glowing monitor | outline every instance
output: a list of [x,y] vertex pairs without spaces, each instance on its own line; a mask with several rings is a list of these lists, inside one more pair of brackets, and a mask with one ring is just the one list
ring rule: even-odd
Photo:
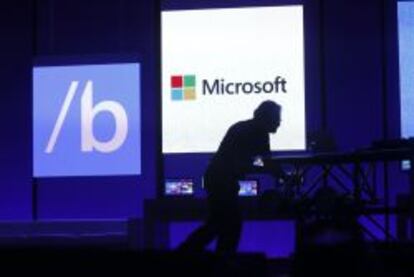
[[305,136],[305,101],[303,5],[291,5],[289,6],[253,7],[189,10],[170,10],[162,12],[162,126],[163,138],[162,147],[163,153],[203,153],[215,152],[227,129],[235,122],[251,118],[254,110],[261,102],[270,99],[282,105],[282,124],[277,133],[271,136],[271,150],[304,150],[306,145]]
[[192,179],[166,179],[165,181],[164,194],[167,196],[189,196],[194,194],[194,184]]
[[257,196],[258,194],[258,181],[256,180],[240,180],[239,183],[240,188],[239,192],[239,196]]

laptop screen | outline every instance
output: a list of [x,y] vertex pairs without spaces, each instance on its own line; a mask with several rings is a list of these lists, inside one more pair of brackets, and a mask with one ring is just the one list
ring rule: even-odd
[[166,179],[165,181],[164,192],[166,196],[189,196],[194,194],[194,184],[192,179],[184,178],[186,179]]
[[256,180],[240,180],[239,183],[240,188],[239,192],[239,196],[257,196],[258,194],[258,181]]

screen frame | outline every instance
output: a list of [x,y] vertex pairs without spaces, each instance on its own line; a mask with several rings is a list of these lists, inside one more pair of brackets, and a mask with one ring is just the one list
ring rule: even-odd
[[[33,57],[31,68],[31,113],[33,116],[33,91],[34,87],[33,78],[33,70],[37,67],[70,66],[95,65],[125,64],[132,63],[138,63],[140,66],[141,74],[140,91],[144,88],[143,80],[142,76],[145,59],[142,54],[133,52],[132,53],[116,54],[112,53],[80,55],[64,55],[60,56],[54,55],[41,55]],[[143,174],[143,169],[144,167],[142,163],[143,155],[142,139],[143,123],[143,110],[141,106],[139,113],[141,122],[139,131],[141,138],[141,174],[119,174],[97,175],[72,175],[38,176],[34,176],[34,148],[33,144],[34,128],[34,119],[31,120],[31,152],[31,171],[33,183],[39,183],[43,180],[52,180],[56,181],[63,180],[97,180],[115,177],[128,179],[133,178],[140,178]],[[143,101],[143,93],[140,93],[139,98],[142,106]]]
[[[319,66],[322,62],[319,61],[320,52],[313,53],[313,56],[318,56],[310,61],[313,52],[319,49],[319,45],[320,41],[311,41],[310,29],[319,34],[315,26],[306,23],[313,17],[317,17],[319,8],[313,1],[305,0],[264,0],[258,1],[246,0],[242,0],[231,2],[221,2],[217,0],[209,1],[199,1],[188,3],[181,0],[161,0],[160,10],[159,28],[159,52],[160,60],[162,60],[162,49],[163,45],[162,36],[162,12],[167,11],[198,10],[204,10],[242,8],[279,7],[297,5],[301,5],[303,9],[303,48],[304,60],[303,64],[304,78],[304,102],[305,124],[304,128],[305,138],[305,148],[298,150],[285,149],[283,150],[272,150],[272,152],[282,153],[286,154],[307,152],[309,149],[309,133],[316,128],[312,125],[316,118],[323,117],[313,112],[316,109],[310,109],[310,106],[315,106],[315,103],[310,103],[310,99],[315,99],[308,94],[308,91],[315,90],[314,94],[321,94],[321,83],[320,78],[316,78],[317,81],[310,81],[315,79],[311,74],[321,74]],[[179,153],[170,153],[164,152],[163,145],[164,134],[163,133],[163,96],[162,79],[163,75],[162,62],[160,62],[159,69],[159,94],[160,120],[159,125],[161,157],[168,156],[193,155],[210,155],[216,152],[200,152],[196,151]],[[318,107],[323,105],[323,103],[317,103]],[[317,86],[317,90],[312,88]],[[318,24],[321,22],[312,22]],[[317,130],[321,127],[316,127]]]

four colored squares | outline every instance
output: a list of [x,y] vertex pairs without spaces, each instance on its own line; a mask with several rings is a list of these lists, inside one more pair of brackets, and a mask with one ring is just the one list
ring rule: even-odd
[[171,76],[171,98],[173,101],[190,100],[195,100],[196,98],[195,89],[196,79],[195,75],[175,75]]

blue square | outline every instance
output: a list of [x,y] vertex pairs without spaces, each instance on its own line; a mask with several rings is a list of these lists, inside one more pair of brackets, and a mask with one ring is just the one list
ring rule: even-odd
[[183,100],[183,90],[181,89],[172,89],[172,95],[171,93],[172,100],[176,101]]
[[140,70],[140,63],[120,63],[118,64],[53,66],[41,66],[33,68],[33,173],[35,177],[65,176],[137,175],[141,173],[141,165]]

